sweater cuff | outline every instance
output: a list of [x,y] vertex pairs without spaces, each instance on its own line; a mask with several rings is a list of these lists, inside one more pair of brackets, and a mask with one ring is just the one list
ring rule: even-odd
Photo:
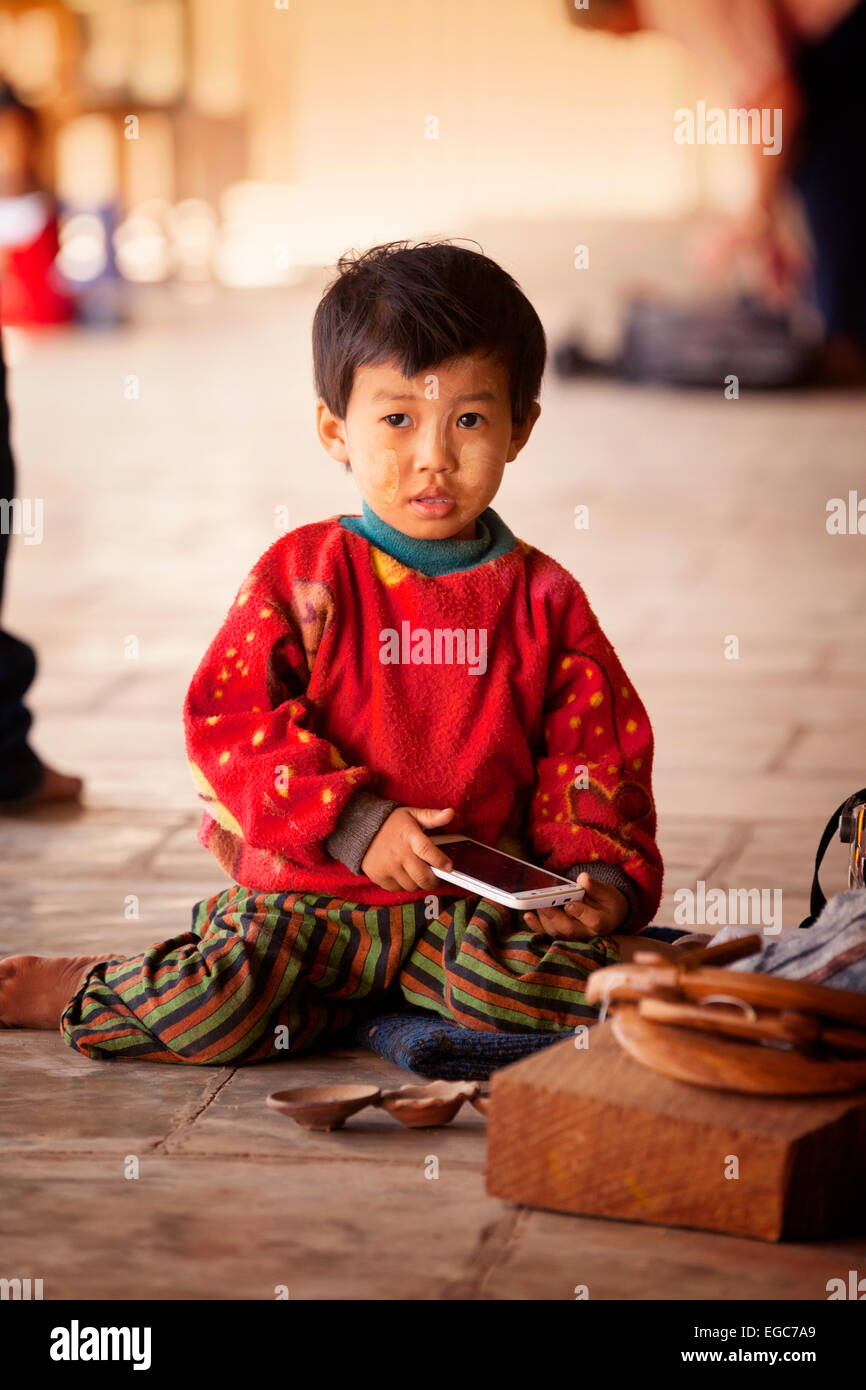
[[624,932],[634,917],[638,899],[635,885],[629,876],[617,866],[598,861],[585,863],[576,863],[564,872],[563,876],[576,880],[581,872],[588,872],[592,878],[619,889],[627,899],[628,907],[627,914],[623,921],[616,929],[616,933]]
[[340,816],[334,829],[324,842],[328,853],[335,859],[341,861],[355,875],[360,875],[362,862],[372,841],[388,817],[399,806],[399,802],[382,798],[362,787],[353,794]]

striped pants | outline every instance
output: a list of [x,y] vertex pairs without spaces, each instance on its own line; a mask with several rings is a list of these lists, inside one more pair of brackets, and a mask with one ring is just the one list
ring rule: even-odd
[[596,1017],[596,1009],[585,1002],[584,986],[588,973],[619,960],[618,946],[610,937],[581,942],[551,940],[526,930],[522,916],[481,898],[439,900],[440,915],[428,921],[423,900],[391,907],[366,907],[309,893],[261,894],[236,885],[194,905],[191,930],[128,958],[115,958],[95,966],[63,1014],[61,1028],[66,1043],[85,1056],[221,1065],[283,1059],[288,1053],[306,1051],[387,1007],[418,1006],[467,1028],[485,1031],[567,1031]]

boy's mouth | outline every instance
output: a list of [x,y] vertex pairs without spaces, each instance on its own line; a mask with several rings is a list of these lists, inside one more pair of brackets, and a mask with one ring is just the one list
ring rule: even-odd
[[423,494],[410,499],[410,504],[413,510],[419,515],[434,519],[444,517],[457,505],[456,500],[444,491],[437,489],[427,489]]

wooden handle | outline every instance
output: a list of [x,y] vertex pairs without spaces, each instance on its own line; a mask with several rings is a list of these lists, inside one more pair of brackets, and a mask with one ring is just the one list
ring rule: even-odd
[[599,1005],[607,998],[613,1000],[638,999],[658,989],[677,991],[679,976],[679,964],[669,958],[662,963],[642,965],[634,961],[602,968],[592,972],[586,981],[585,996],[589,1003]]
[[787,1043],[801,1049],[810,1049],[821,1034],[820,1023],[811,1017],[790,1012],[781,1015],[771,1011],[757,1014],[752,1018],[735,1006],[718,1004],[706,1006],[675,1002],[650,997],[642,999],[639,1004],[640,1015],[654,1022],[749,1040]]
[[737,938],[709,947],[697,947],[693,949],[684,950],[678,963],[683,970],[692,970],[707,965],[714,966],[722,966],[732,962],[755,954],[761,950],[761,939],[756,933],[745,937]]
[[854,1056],[866,1056],[866,1031],[832,1025],[823,1027],[821,1034],[821,1042],[833,1051]]
[[585,990],[587,1001],[592,1004],[630,1002],[649,997],[696,1002],[709,995],[719,994],[732,996],[757,1009],[814,1016],[823,1021],[824,1031],[831,1022],[855,1030],[866,1030],[866,994],[778,976],[730,969],[720,965],[718,951],[730,951],[735,959],[750,953],[756,936],[725,943],[717,948],[700,948],[693,954],[700,959],[680,961],[672,957],[643,964],[635,960],[596,970],[589,975]]
[[851,991],[773,975],[709,968],[698,969],[680,974],[679,985],[684,997],[695,1000],[710,994],[727,994],[735,996],[754,1007],[808,1014],[855,1028],[866,1029],[866,995]]

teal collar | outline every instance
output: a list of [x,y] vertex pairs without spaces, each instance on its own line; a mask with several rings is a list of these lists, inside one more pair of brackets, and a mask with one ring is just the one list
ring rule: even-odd
[[473,569],[511,551],[516,544],[516,537],[492,508],[488,508],[476,518],[476,538],[469,540],[443,539],[420,539],[409,536],[383,521],[364,501],[362,516],[347,515],[340,518],[341,525],[407,566],[428,576],[438,576]]

